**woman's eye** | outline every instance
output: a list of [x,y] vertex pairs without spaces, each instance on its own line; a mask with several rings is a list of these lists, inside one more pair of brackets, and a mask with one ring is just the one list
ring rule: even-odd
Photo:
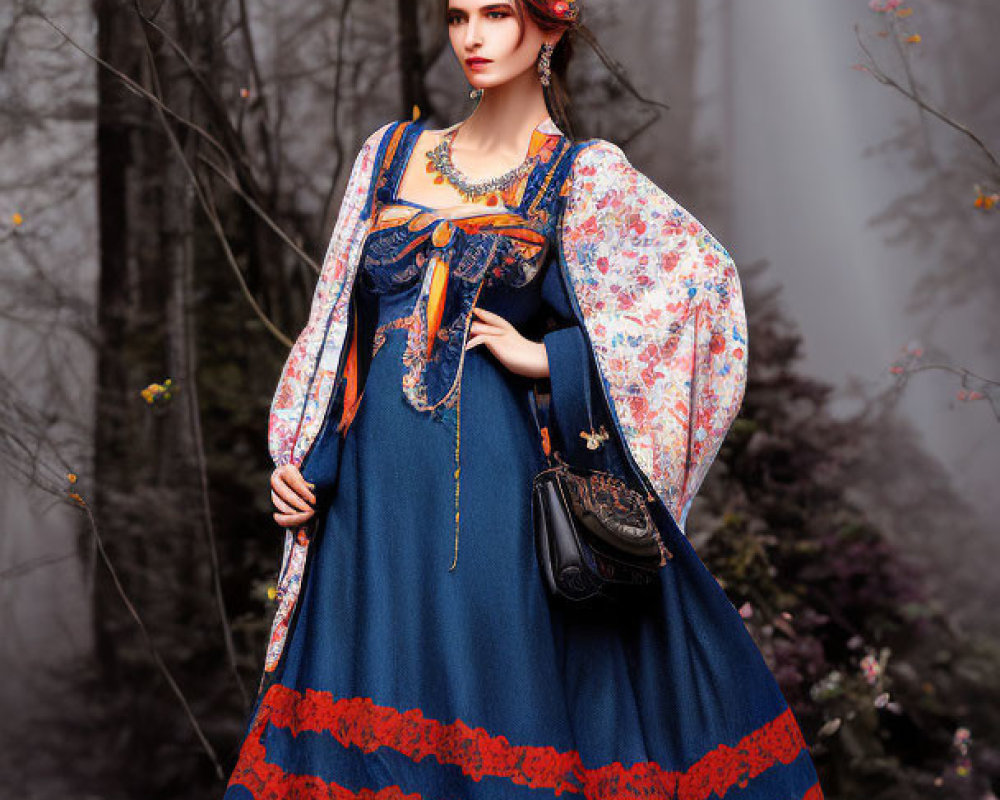
[[487,13],[487,17],[494,19],[503,19],[510,15],[505,11],[491,11]]

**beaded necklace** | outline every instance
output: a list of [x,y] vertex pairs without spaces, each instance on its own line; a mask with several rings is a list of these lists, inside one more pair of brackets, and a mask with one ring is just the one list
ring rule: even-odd
[[515,184],[527,173],[533,169],[538,160],[537,155],[527,157],[521,164],[501,175],[477,180],[470,179],[456,167],[452,159],[452,143],[458,131],[457,127],[445,134],[441,142],[426,154],[428,160],[427,169],[429,173],[438,173],[433,182],[439,184],[446,181],[454,187],[466,201],[473,202],[484,196],[502,192]]

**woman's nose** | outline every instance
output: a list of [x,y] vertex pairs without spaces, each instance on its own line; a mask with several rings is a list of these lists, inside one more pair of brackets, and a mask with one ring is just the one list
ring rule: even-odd
[[471,19],[466,27],[466,48],[471,49],[480,44],[482,38],[478,24],[475,20]]

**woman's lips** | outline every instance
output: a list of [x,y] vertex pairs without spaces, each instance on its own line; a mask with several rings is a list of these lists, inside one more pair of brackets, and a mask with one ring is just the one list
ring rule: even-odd
[[488,59],[476,58],[472,58],[470,59],[466,59],[466,63],[469,68],[475,70],[485,68],[492,61]]

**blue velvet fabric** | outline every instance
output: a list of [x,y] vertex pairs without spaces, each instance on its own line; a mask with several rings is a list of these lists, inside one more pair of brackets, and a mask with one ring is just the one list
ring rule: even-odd
[[[669,543],[676,557],[663,569],[661,581],[626,605],[585,612],[560,606],[547,595],[536,561],[530,503],[530,481],[546,465],[527,399],[533,382],[510,372],[482,345],[466,351],[458,416],[416,411],[402,394],[407,328],[388,328],[385,341],[365,368],[364,396],[346,436],[340,442],[331,413],[302,473],[325,488],[301,593],[281,661],[269,685],[295,698],[368,699],[384,711],[376,747],[358,716],[333,714],[321,703],[301,706],[305,730],[295,732],[283,721],[257,729],[268,763],[284,778],[231,784],[226,798],[365,796],[364,790],[383,791],[382,798],[555,798],[558,784],[493,768],[508,747],[553,748],[551,761],[571,753],[573,793],[587,797],[724,797],[733,800],[821,797],[807,749],[791,749],[786,759],[755,755],[747,737],[759,736],[777,750],[781,737],[771,729],[788,707],[737,612],[686,541]],[[554,443],[569,459],[626,473],[617,436],[597,455],[584,447],[578,431],[590,427],[584,393],[590,393],[592,422],[610,429],[587,346],[552,247],[542,271],[522,287],[495,285],[477,301],[545,343],[550,366]],[[358,317],[369,316],[365,331],[411,313],[420,281],[374,295],[378,281],[361,279],[356,283]],[[581,770],[599,770],[617,762],[623,770],[646,762],[678,776],[660,787],[589,788]],[[441,724],[419,742],[394,726],[392,710]],[[490,745],[470,745],[457,721],[482,730]],[[290,776],[314,776],[327,789],[295,790]],[[459,447],[459,543],[455,559],[456,442]]]

